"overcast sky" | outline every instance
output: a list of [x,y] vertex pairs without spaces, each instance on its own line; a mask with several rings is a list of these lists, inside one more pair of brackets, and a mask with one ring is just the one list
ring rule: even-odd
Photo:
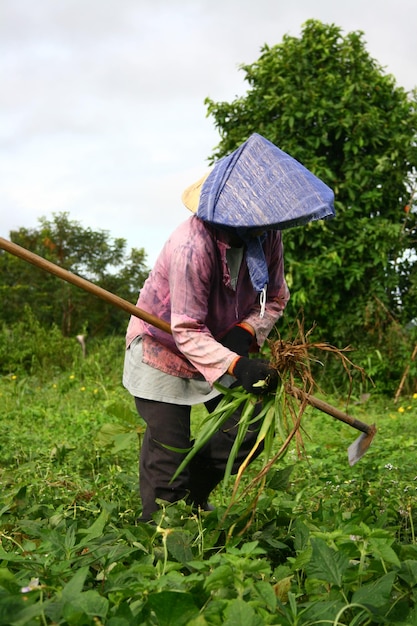
[[205,172],[208,158],[220,140],[211,118],[207,118],[204,98],[231,101],[248,90],[238,66],[258,60],[262,46],[279,44],[286,33],[298,37],[306,20],[314,18],[341,27],[344,33],[363,30],[368,52],[408,91],[417,86],[417,0],[310,0],[59,0],[0,0],[0,236],[8,238],[12,229],[39,227],[39,217],[52,218],[53,213],[68,212],[71,219],[95,230],[107,230],[112,237],[125,237],[129,247],[144,248],[151,267],[171,230],[190,215],[180,201],[182,190]]

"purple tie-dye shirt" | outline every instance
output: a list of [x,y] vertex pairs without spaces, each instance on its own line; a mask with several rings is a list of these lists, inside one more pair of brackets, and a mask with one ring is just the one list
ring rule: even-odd
[[186,378],[204,377],[211,385],[222,376],[236,357],[235,353],[218,342],[235,324],[245,321],[255,329],[257,344],[261,346],[282,313],[289,298],[289,292],[284,278],[283,251],[280,231],[269,231],[264,242],[264,250],[269,272],[269,280],[264,317],[260,317],[259,295],[252,286],[244,256],[240,268],[236,289],[232,288],[226,255],[230,245],[227,234],[212,227],[194,215],[177,228],[166,243],[140,293],[136,306],[170,323],[172,336],[132,316],[127,329],[126,342],[128,348],[134,337],[143,336],[143,362],[169,374]]

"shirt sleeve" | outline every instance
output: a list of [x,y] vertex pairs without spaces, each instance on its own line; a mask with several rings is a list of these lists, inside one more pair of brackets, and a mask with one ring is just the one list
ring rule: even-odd
[[209,241],[190,241],[178,247],[173,252],[170,274],[171,320],[172,335],[178,348],[211,385],[222,376],[236,357],[235,353],[226,348],[215,339],[206,324],[209,297],[213,279],[213,269],[216,262],[215,251]]

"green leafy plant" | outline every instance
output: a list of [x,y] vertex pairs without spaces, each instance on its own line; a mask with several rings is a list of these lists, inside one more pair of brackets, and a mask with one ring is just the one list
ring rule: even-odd
[[[0,379],[0,415],[2,423],[0,482],[0,623],[12,626],[29,626],[53,624],[122,626],[172,624],[220,626],[233,623],[310,626],[329,623],[337,625],[414,624],[416,619],[417,578],[415,437],[414,430],[417,396],[404,397],[396,404],[388,398],[375,397],[349,407],[355,417],[377,422],[378,434],[366,456],[352,469],[347,464],[345,449],[352,439],[352,429],[307,406],[303,415],[303,454],[300,459],[294,445],[270,468],[254,508],[252,495],[242,493],[262,469],[262,459],[256,459],[242,475],[240,496],[230,503],[230,490],[219,487],[212,497],[217,509],[211,512],[196,511],[184,502],[162,503],[153,525],[136,522],[140,509],[137,488],[137,430],[141,427],[120,384],[120,363],[116,357],[119,344],[110,340],[96,345],[79,372],[46,370],[43,385],[37,376],[7,375]],[[121,425],[131,430],[131,438],[100,441],[105,424]],[[194,414],[193,428],[198,432],[205,417],[200,410]],[[341,403],[341,397],[333,396],[333,403]]]

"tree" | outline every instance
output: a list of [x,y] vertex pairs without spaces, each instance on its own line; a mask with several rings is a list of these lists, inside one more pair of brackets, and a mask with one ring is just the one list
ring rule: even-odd
[[[103,335],[126,332],[127,320],[126,313],[88,293],[45,272],[1,250],[0,255],[0,319],[8,324],[21,320],[25,314],[25,306],[29,306],[40,323],[45,326],[57,325],[64,335],[75,335],[87,331],[89,335]],[[70,220],[67,213],[60,213],[49,220],[43,217],[39,220],[40,228],[34,229],[21,228],[10,233],[11,241],[68,270],[83,277],[131,302],[136,302],[137,294],[147,275],[144,250],[133,249],[126,255],[126,240],[119,238],[112,240],[107,231],[96,231],[82,227],[80,223]]]
[[317,323],[316,331],[325,339],[336,344],[375,345],[380,339],[380,334],[393,319],[404,325],[416,316],[415,301],[417,286],[416,242],[417,224],[413,193],[417,164],[417,100],[415,91],[409,94],[394,81],[366,51],[362,32],[353,32],[343,36],[339,27],[311,20],[304,25],[300,39],[286,35],[280,45],[262,48],[260,58],[253,64],[240,66],[250,87],[245,96],[228,103],[206,99],[206,104],[222,139],[211,157],[212,161],[232,151],[254,132],[260,133],[297,159],[335,190],[336,219],[326,222],[318,222],[284,232],[286,271],[292,295],[287,315],[294,316],[302,306],[307,328]]

